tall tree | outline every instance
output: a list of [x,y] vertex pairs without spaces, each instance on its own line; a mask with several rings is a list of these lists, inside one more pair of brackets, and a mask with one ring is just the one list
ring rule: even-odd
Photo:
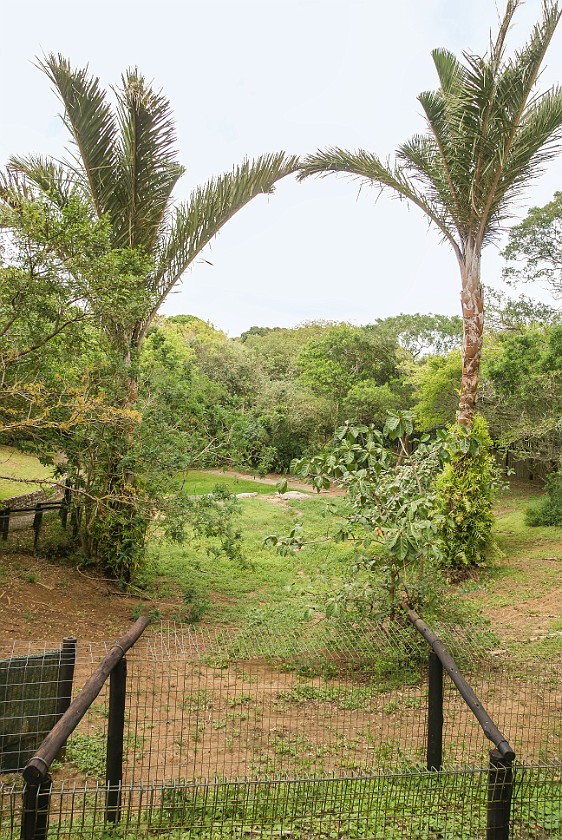
[[561,16],[557,2],[544,0],[542,20],[534,26],[527,44],[510,58],[506,56],[506,38],[515,12],[522,0],[509,0],[496,38],[482,57],[464,52],[462,61],[445,49],[436,49],[432,54],[440,85],[438,90],[424,92],[418,97],[425,115],[427,129],[398,148],[394,166],[382,162],[377,155],[361,149],[353,153],[333,147],[304,159],[299,178],[342,171],[396,193],[421,209],[453,249],[460,268],[463,327],[463,366],[458,421],[470,427],[475,410],[484,326],[484,308],[481,281],[481,252],[501,231],[509,212],[510,203],[558,150],[562,124],[562,91],[559,86],[539,94],[536,86],[544,56]]
[[542,207],[531,208],[523,221],[511,229],[508,244],[502,253],[508,262],[503,273],[506,280],[512,283],[539,282],[549,287],[555,298],[562,299],[562,192],[556,192],[551,202]]
[[[143,484],[135,472],[141,467],[131,459],[138,386],[138,356],[147,330],[170,291],[205,246],[237,211],[257,195],[272,193],[277,180],[296,170],[298,159],[281,152],[243,161],[239,166],[195,189],[187,203],[173,204],[172,192],[184,169],[177,159],[174,124],[169,101],[149,84],[136,68],[127,70],[115,92],[117,107],[113,109],[97,77],[91,76],[87,68],[74,70],[63,56],[50,54],[40,63],[64,107],[63,119],[76,149],[72,160],[61,163],[38,156],[11,158],[0,195],[15,210],[33,190],[59,210],[78,195],[91,209],[92,217],[104,220],[109,229],[110,249],[106,256],[108,271],[90,279],[83,293],[84,306],[90,310],[105,334],[113,355],[112,383],[116,399],[131,408],[131,424],[128,435],[116,436],[105,457],[98,461],[101,478],[96,492],[117,498],[113,519],[117,524],[112,533],[106,523],[100,523],[97,554],[115,553],[121,545],[124,569],[135,561],[126,559],[140,550],[144,531],[134,504]],[[58,241],[54,246],[70,271],[76,269],[75,254]]]

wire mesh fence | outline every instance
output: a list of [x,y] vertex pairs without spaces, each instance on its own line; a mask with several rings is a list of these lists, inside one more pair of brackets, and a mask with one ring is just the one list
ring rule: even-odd
[[[124,840],[141,837],[200,838],[204,840],[228,840],[236,838],[289,838],[293,840],[319,840],[324,837],[345,840],[438,840],[476,840],[487,837],[489,771],[481,768],[465,768],[434,773],[422,770],[367,775],[261,779],[197,781],[123,786],[121,794],[121,818],[118,836]],[[559,767],[539,766],[530,768],[516,768],[509,837],[524,840],[559,840],[562,836],[562,777]],[[97,783],[81,784],[66,782],[53,785],[49,818],[49,837],[100,840],[108,837],[108,826],[105,820],[106,787]],[[4,785],[0,792],[0,839],[14,840],[20,836],[21,796],[13,785]]]
[[[449,680],[445,680],[443,745],[445,770],[435,774],[425,771],[427,684],[425,665],[428,645],[409,626],[347,627],[326,622],[288,633],[266,625],[238,633],[206,633],[181,624],[151,628],[128,653],[127,693],[120,836],[133,837],[163,833],[205,838],[256,837],[325,838],[469,838],[485,837],[489,797],[488,754],[491,744]],[[518,665],[516,673],[501,653],[490,657],[481,641],[458,628],[437,628],[479,697],[517,752],[510,837],[562,839],[562,663]],[[64,758],[54,764],[48,836],[97,837],[103,833],[106,803],[105,766],[108,696],[106,685],[68,742]],[[0,796],[0,840],[19,835],[22,802],[20,777],[7,775]],[[75,694],[111,646],[78,642],[73,690]],[[11,644],[0,648],[0,659],[38,654],[37,644]]]

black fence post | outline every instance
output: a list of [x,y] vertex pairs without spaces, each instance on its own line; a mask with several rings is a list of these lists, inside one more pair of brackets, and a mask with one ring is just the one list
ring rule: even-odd
[[124,657],[115,665],[110,674],[110,687],[106,763],[106,784],[107,788],[105,816],[106,822],[118,822],[120,818],[121,796],[121,789],[123,774],[123,752],[127,667],[126,660]]
[[513,786],[513,775],[512,760],[504,757],[498,749],[490,750],[490,760],[488,784],[487,829],[486,840],[508,840],[510,832],[510,815]]
[[2,540],[6,541],[8,538],[10,515],[10,508],[8,507],[0,510],[0,528]]
[[427,719],[428,723],[427,740],[427,770],[442,770],[443,744],[442,740],[443,730],[443,665],[435,652],[431,650],[429,655],[428,676],[428,712]]
[[[64,637],[61,652],[61,662],[57,690],[57,716],[60,717],[64,714],[70,705],[72,697],[72,692],[76,655],[77,638],[73,637]],[[61,748],[57,758],[60,760],[65,757],[66,745]]]
[[59,669],[57,714],[62,716],[69,706],[71,701],[76,655],[77,639],[74,637],[64,637],[61,652],[61,665]]
[[38,502],[36,505],[34,518],[33,523],[34,536],[33,551],[35,552],[38,544],[39,534],[41,528],[42,520],[43,516],[42,503]]
[[26,784],[24,788],[20,840],[46,840],[47,836],[50,800],[51,796],[52,782],[51,775],[47,775],[45,781],[38,785]]

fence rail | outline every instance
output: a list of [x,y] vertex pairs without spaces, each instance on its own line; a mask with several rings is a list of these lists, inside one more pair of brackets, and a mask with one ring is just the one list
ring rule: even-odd
[[447,672],[462,698],[479,723],[485,735],[496,747],[490,751],[487,816],[487,840],[508,840],[510,831],[510,814],[513,791],[513,764],[515,753],[484,707],[480,699],[464,677],[446,646],[413,609],[403,602],[403,607],[411,623],[430,646],[428,673],[429,682],[428,695],[427,770],[442,770],[443,690],[443,669]]
[[[260,625],[243,632],[206,633],[181,624],[150,628],[128,651],[122,675],[115,667],[68,740],[65,760],[52,765],[52,778],[31,786],[8,780],[0,792],[0,840],[22,836],[101,840],[105,828],[117,823],[126,839],[163,834],[207,840],[262,837],[298,840],[369,838],[451,838],[520,838],[526,840],[562,840],[562,662],[512,673],[501,659],[482,655],[486,648],[460,628],[434,628],[497,730],[522,762],[513,764],[511,778],[487,761],[486,732],[451,680],[442,681],[439,693],[426,666],[428,641],[413,625],[349,627],[327,622],[290,633],[275,625]],[[115,645],[78,644],[75,685],[87,685],[103,661],[121,654]],[[431,723],[429,709],[437,696],[442,703],[441,758],[430,762]],[[42,756],[48,762],[54,749]]]
[[[19,517],[20,521],[29,522],[29,527],[33,529],[33,552],[37,550],[44,514],[53,511],[58,510],[62,528],[66,530],[72,495],[72,490],[71,486],[66,486],[62,497],[57,499],[36,501],[33,505],[20,505],[0,504],[0,536],[3,541],[7,541],[9,536],[11,523]],[[75,530],[75,522],[72,529]]]

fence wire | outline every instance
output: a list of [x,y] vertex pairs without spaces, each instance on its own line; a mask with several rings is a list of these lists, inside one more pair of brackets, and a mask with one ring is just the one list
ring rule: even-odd
[[[290,838],[296,840],[335,838],[342,840],[437,840],[475,840],[486,837],[488,770],[481,768],[465,768],[431,773],[426,771],[341,777],[307,777],[288,779],[176,782],[169,785],[156,784],[123,786],[121,793],[121,818],[118,836],[124,840],[141,837],[200,838],[204,840],[228,840],[236,838]],[[530,768],[516,768],[510,837],[522,840],[559,840],[562,836],[562,777],[560,767],[539,766]],[[100,840],[108,836],[109,827],[104,816],[107,788],[100,784],[82,785],[55,782],[52,786],[48,836],[78,840]],[[17,840],[21,815],[21,792],[5,784],[0,790],[1,840]]]
[[[125,756],[119,836],[125,838],[163,834],[180,838],[373,838],[485,838],[488,779],[487,760],[491,744],[447,677],[444,683],[444,772],[428,773],[424,770],[427,708],[427,645],[411,626],[353,627],[324,623],[289,633],[265,626],[238,633],[208,633],[179,624],[150,628],[127,655],[127,703],[124,744]],[[511,837],[539,840],[562,837],[562,662],[517,667],[516,672],[501,655],[489,657],[481,640],[457,628],[436,628],[487,710],[517,752]],[[106,685],[68,742],[65,756],[53,766],[49,837],[102,837],[104,827],[108,689]],[[19,836],[22,792],[20,777],[5,776],[0,792],[0,840]],[[112,645],[77,643],[74,695]],[[11,642],[0,646],[1,659],[34,655],[58,646]]]

